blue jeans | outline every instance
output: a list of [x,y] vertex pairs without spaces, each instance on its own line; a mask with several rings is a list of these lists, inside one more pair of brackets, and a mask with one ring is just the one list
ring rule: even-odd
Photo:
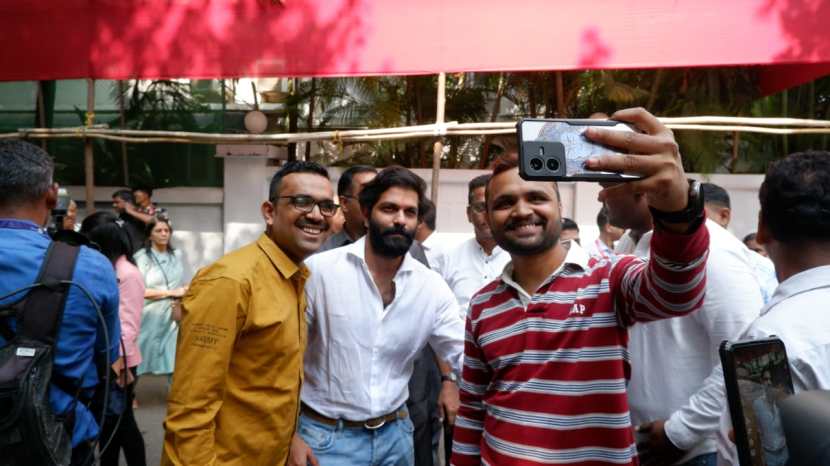
[[414,466],[413,425],[409,418],[389,422],[377,430],[370,430],[360,427],[331,426],[301,414],[299,419],[298,432],[317,458],[321,466]]
[[679,466],[717,466],[717,453],[708,453],[696,457]]

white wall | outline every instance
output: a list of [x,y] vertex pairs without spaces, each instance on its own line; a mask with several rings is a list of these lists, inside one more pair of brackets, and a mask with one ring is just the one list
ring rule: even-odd
[[[264,225],[260,212],[261,203],[267,198],[269,181],[277,168],[269,165],[263,158],[225,158],[224,169],[225,188],[172,188],[155,190],[153,198],[156,202],[169,210],[174,228],[174,242],[184,253],[186,279],[199,268],[209,264],[223,255],[256,239],[263,230]],[[447,246],[455,244],[472,235],[472,228],[466,219],[467,183],[477,175],[487,173],[483,170],[441,170],[439,181],[437,231]],[[759,206],[757,194],[764,175],[691,175],[698,179],[710,181],[723,187],[729,192],[732,202],[732,221],[729,229],[740,238],[756,229]],[[582,242],[587,244],[595,239],[598,231],[594,221],[601,206],[596,200],[600,187],[594,183],[560,183],[560,190],[564,216],[574,219],[580,226]],[[112,194],[118,187],[97,187],[95,193],[97,208],[109,208]],[[74,200],[84,199],[84,187],[73,186],[68,189]],[[431,184],[431,169],[415,169],[417,174]],[[331,168],[334,190],[342,168]],[[81,210],[79,219],[85,214]]]

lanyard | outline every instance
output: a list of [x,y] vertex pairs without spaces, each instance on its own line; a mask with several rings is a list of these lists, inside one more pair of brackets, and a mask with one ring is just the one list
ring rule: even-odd
[[0,228],[12,229],[21,230],[27,230],[42,233],[44,230],[32,222],[28,221],[13,219],[0,219]]

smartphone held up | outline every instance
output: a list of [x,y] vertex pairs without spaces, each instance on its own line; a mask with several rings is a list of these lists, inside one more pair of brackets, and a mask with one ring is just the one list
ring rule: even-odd
[[609,130],[635,132],[634,128],[623,122],[612,120],[580,119],[521,119],[517,125],[520,175],[525,179],[539,181],[628,181],[640,179],[640,175],[588,170],[584,164],[589,158],[607,154],[621,154],[619,149],[602,145],[590,140],[583,134],[590,126]]

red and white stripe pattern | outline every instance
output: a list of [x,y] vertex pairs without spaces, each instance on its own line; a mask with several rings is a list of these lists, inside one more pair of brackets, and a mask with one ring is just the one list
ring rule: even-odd
[[654,231],[651,260],[646,262],[629,255],[599,261],[588,270],[568,262],[544,283],[526,304],[513,284],[501,278],[489,284],[473,298],[466,324],[465,360],[460,386],[461,404],[454,435],[452,465],[461,466],[483,464],[521,466],[560,464],[584,466],[638,464],[625,387],[631,371],[627,351],[627,327],[636,323],[686,315],[700,307],[704,297],[706,260],[709,240],[707,228],[699,228],[689,236]]

